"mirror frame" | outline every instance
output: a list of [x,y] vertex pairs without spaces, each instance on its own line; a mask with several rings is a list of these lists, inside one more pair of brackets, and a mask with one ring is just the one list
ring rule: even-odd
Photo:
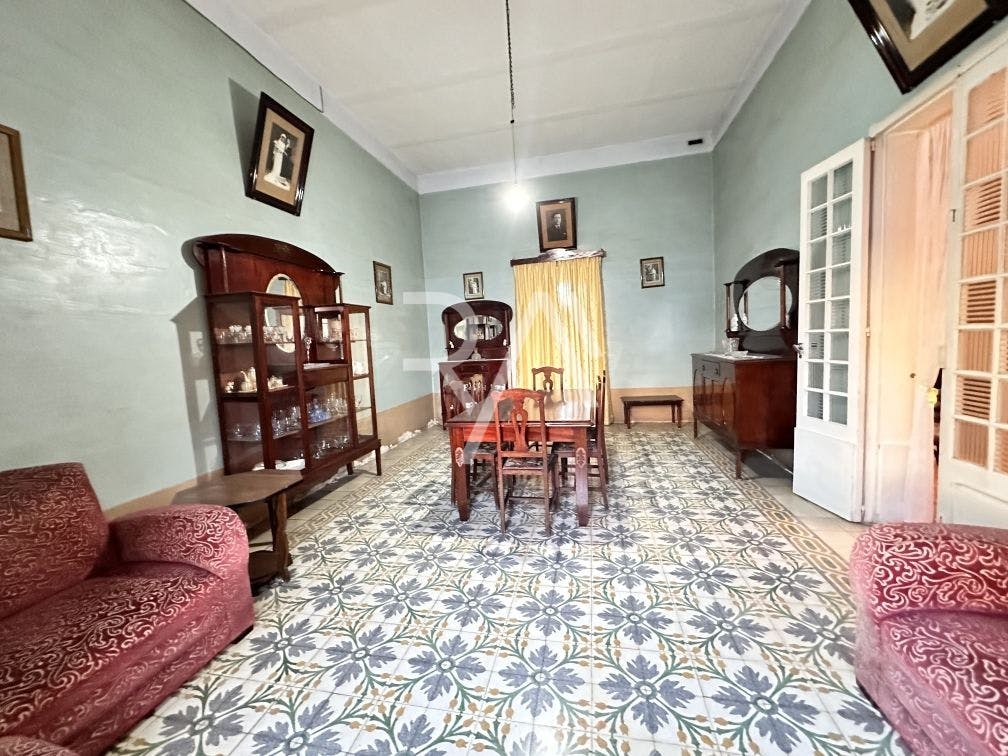
[[[510,325],[513,315],[512,309],[507,303],[491,300],[473,300],[460,302],[445,308],[442,312],[441,318],[444,328],[445,347],[448,360],[467,360],[473,357],[474,352],[478,352],[481,358],[498,359],[507,357],[510,345]],[[458,339],[454,334],[454,330],[458,323],[471,315],[493,316],[502,323],[501,333],[492,339],[471,341]]]
[[[794,357],[793,347],[797,340],[798,294],[799,285],[798,272],[798,250],[786,248],[776,248],[760,254],[741,267],[734,281],[726,283],[726,336],[739,338],[739,349],[759,353]],[[741,306],[744,293],[749,285],[764,277],[776,278],[780,283],[780,307],[781,319],[769,329],[759,330],[753,329],[743,323]],[[790,293],[791,302],[789,307],[785,307],[786,291]],[[732,328],[732,315],[737,318],[737,328]]]

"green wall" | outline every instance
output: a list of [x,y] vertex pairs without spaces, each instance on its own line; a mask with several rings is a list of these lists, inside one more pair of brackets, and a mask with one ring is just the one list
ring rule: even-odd
[[[690,384],[689,352],[710,349],[713,309],[709,294],[713,278],[712,182],[710,154],[705,154],[567,174],[522,182],[535,201],[575,196],[578,248],[604,248],[608,254],[602,263],[611,377],[613,387],[681,386]],[[538,254],[536,211],[532,202],[515,213],[504,200],[504,186],[496,185],[421,195],[422,234],[427,288],[431,300],[430,341],[434,357],[443,357],[444,338],[440,320],[440,309],[463,299],[462,273],[483,271],[486,297],[514,304],[514,284],[509,260]],[[654,256],[665,256],[665,288],[640,289],[639,258]]]
[[[181,0],[6,0],[0,4],[0,93],[0,122],[21,131],[34,242],[0,241],[0,302],[4,311],[0,468],[70,460],[83,460],[105,507],[181,482],[221,465],[199,273],[183,255],[185,240],[209,233],[244,232],[278,238],[310,250],[344,272],[345,300],[373,305],[372,259],[392,265],[397,304],[373,307],[378,407],[382,410],[430,392],[429,374],[402,370],[402,361],[429,355],[425,307],[402,305],[402,292],[423,287],[418,195]],[[297,217],[244,197],[243,185],[259,94],[263,89],[316,128],[302,214]]]
[[[715,238],[715,300],[721,295],[720,283],[733,279],[738,269],[753,256],[774,247],[799,247],[800,173],[862,137],[867,137],[869,129],[916,95],[915,91],[903,97],[846,0],[813,0],[713,153]],[[947,65],[945,71],[970,53],[966,51]],[[1000,33],[996,27],[988,35]]]

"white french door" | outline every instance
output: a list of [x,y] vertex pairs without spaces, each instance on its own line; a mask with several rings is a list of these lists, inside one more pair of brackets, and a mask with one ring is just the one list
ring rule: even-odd
[[942,420],[939,471],[939,512],[944,521],[1007,527],[1008,523],[1008,210],[1005,205],[1008,191],[1008,47],[1002,46],[963,75],[956,92],[953,144],[957,179],[953,200],[961,209],[950,250],[949,271],[953,285],[950,300],[949,364],[942,381]]
[[799,352],[793,483],[793,492],[849,521],[862,519],[863,471],[865,330],[867,271],[864,256],[866,245],[868,141],[863,139],[801,174],[801,224],[798,334]]

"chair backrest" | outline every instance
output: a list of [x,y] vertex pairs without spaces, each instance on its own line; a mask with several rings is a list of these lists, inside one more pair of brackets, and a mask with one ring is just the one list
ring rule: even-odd
[[452,380],[444,385],[442,399],[445,409],[445,417],[449,419],[456,416],[464,411],[464,403],[462,396],[465,389],[465,384],[459,380]]
[[[509,390],[491,392],[491,400],[493,404],[498,455],[506,457],[542,457],[544,461],[547,455],[545,415],[544,411],[545,397],[544,392],[525,389],[507,389]],[[529,404],[538,407],[538,417],[530,421]],[[542,441],[534,450],[531,445],[532,441]]]
[[486,389],[483,376],[478,374],[473,376],[465,383],[473,402],[482,402],[486,395]]
[[533,389],[537,389],[537,378],[542,375],[542,390],[548,394],[552,394],[554,390],[554,375],[558,376],[561,399],[563,396],[563,377],[564,369],[559,367],[547,366],[537,367],[532,369],[532,385]]

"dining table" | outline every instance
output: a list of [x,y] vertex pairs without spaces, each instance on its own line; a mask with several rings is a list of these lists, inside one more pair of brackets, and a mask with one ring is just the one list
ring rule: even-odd
[[[574,449],[575,500],[579,527],[587,525],[590,513],[588,489],[589,453],[588,435],[595,423],[595,395],[592,389],[569,389],[560,394],[545,397],[544,410],[546,439],[540,439],[538,406],[533,404],[530,408],[527,430],[529,441],[572,442]],[[497,442],[493,403],[489,396],[447,420],[451,452],[452,486],[452,499],[458,509],[460,521],[467,521],[470,516],[470,485],[469,466],[472,454],[481,442]],[[502,441],[513,441],[513,430],[509,424],[502,422]]]

